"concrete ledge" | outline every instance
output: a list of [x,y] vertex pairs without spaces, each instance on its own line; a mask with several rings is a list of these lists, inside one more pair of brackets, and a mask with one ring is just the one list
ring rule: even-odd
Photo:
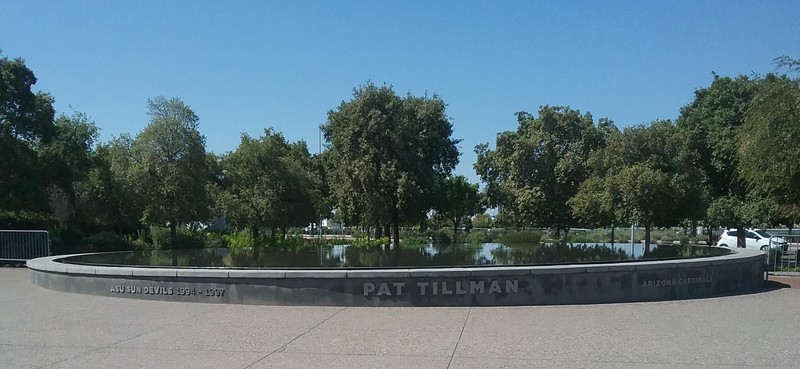
[[587,268],[586,266],[576,265],[564,265],[562,266],[539,266],[531,267],[531,274],[564,274],[585,273]]
[[214,278],[229,278],[229,270],[225,269],[177,269],[177,277],[191,277]]
[[63,256],[34,259],[27,262],[33,284],[62,291],[130,298],[172,301],[288,305],[385,306],[474,306],[571,304],[666,300],[703,297],[746,292],[762,287],[764,275],[765,256],[761,251],[740,249],[729,255],[691,259],[592,264],[455,268],[403,268],[334,270],[322,269],[293,270],[273,269],[258,269],[122,267],[80,265],[58,262]]
[[510,276],[527,275],[531,274],[531,267],[488,267],[486,268],[482,267],[480,268],[468,268],[470,275],[475,277],[488,276]]
[[390,269],[386,270],[380,269],[366,269],[364,270],[349,270],[345,273],[347,278],[407,278],[411,276],[410,269]]
[[285,278],[287,272],[278,270],[241,270],[233,269],[228,271],[228,278],[264,278],[268,279],[281,278]]
[[471,275],[471,270],[466,268],[425,268],[423,269],[410,269],[410,277],[442,277],[444,278],[449,277],[467,277]]
[[140,276],[163,277],[177,277],[178,269],[156,268],[129,268],[132,269],[132,276]]
[[287,270],[285,273],[285,278],[301,278],[322,279],[345,278],[347,277],[347,270]]

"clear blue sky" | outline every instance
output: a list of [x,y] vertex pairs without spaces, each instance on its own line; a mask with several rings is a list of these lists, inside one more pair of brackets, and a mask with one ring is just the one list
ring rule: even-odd
[[454,125],[454,137],[463,139],[458,172],[477,182],[473,169],[475,144],[494,141],[497,132],[516,129],[515,111],[535,112],[540,105],[567,105],[598,118],[609,117],[620,127],[662,119],[676,119],[682,106],[692,101],[694,89],[710,85],[713,71],[724,76],[773,72],[772,59],[785,54],[800,59],[800,1],[632,1],[626,2],[434,1],[96,1],[4,1],[0,8],[0,47],[6,57],[23,57],[40,80],[34,88],[52,93],[58,112],[80,111],[89,114],[101,130],[102,142],[125,132],[135,136],[147,124],[146,99],[156,96],[180,97],[197,112],[208,149],[221,154],[236,148],[242,131],[257,136],[270,125],[291,140],[306,140],[314,153],[318,146],[318,126],[325,121],[327,112],[351,97],[353,87],[369,82],[392,84],[398,93],[439,94],[448,104],[447,112]]

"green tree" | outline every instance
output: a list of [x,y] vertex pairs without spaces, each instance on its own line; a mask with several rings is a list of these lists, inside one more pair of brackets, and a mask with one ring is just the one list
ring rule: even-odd
[[136,195],[136,182],[131,172],[132,150],[133,141],[129,135],[124,134],[106,143],[100,143],[92,154],[92,165],[84,179],[76,185],[77,210],[79,209],[79,219],[86,224],[93,224],[98,226],[102,229],[112,229],[121,234],[129,234],[139,229],[142,216],[142,209]]
[[72,221],[75,216],[75,212],[81,210],[76,208],[76,190],[87,177],[94,165],[95,143],[99,135],[94,122],[90,121],[87,115],[82,113],[76,113],[71,116],[61,115],[55,120],[55,132],[52,139],[37,146],[40,170],[47,175],[47,183],[51,184],[49,191],[51,209],[62,224]]
[[[800,94],[800,81],[790,79],[785,76],[768,75],[760,84],[745,115],[744,123],[738,134],[739,177],[744,181],[753,196],[771,200],[781,214],[774,214],[779,218],[789,219],[793,223],[796,218],[796,209],[800,204],[800,148]],[[769,213],[768,208],[761,207],[761,213]]]
[[596,126],[590,113],[583,114],[567,107],[542,106],[538,118],[526,112],[517,113],[518,127],[515,132],[503,132],[497,135],[496,150],[489,150],[487,145],[476,146],[478,157],[475,167],[477,173],[486,184],[490,206],[501,206],[500,216],[509,218],[518,226],[549,226],[558,238],[573,224],[573,213],[567,201],[577,193],[580,184],[586,178],[587,172],[584,164],[592,150],[602,147],[613,124],[604,118]]
[[338,209],[344,213],[350,224],[371,225],[389,224],[393,232],[395,247],[399,247],[399,227],[401,223],[416,223],[424,219],[432,204],[436,183],[449,175],[457,163],[459,154],[456,145],[459,141],[451,138],[452,125],[445,113],[445,103],[439,96],[427,97],[417,97],[410,94],[403,98],[397,96],[391,87],[368,84],[354,90],[353,100],[340,104],[336,110],[329,112],[327,121],[322,127],[325,139],[330,145],[330,180],[337,185],[332,190]]
[[[742,217],[736,216],[732,212],[711,214],[711,210],[725,208],[732,203],[744,203],[748,196],[746,187],[736,174],[739,166],[739,158],[736,152],[738,131],[744,122],[745,114],[756,90],[758,80],[743,75],[735,78],[715,76],[711,86],[695,90],[695,101],[682,108],[676,124],[682,132],[683,138],[693,152],[693,165],[701,169],[707,181],[706,186],[709,199],[706,203],[709,205],[705,220],[711,238],[711,228],[718,226],[733,226],[739,229],[739,234],[743,234],[744,226]],[[732,215],[726,219],[725,214]]]
[[465,177],[460,175],[450,177],[443,181],[440,187],[440,194],[434,204],[434,210],[438,213],[446,217],[452,224],[454,232],[454,236],[458,234],[458,230],[465,220],[476,214],[481,213],[485,210],[481,203],[481,198],[477,184],[470,184]]
[[472,220],[473,226],[476,228],[494,228],[494,220],[492,216],[488,214],[484,213],[480,213],[475,215]]
[[693,152],[686,147],[677,128],[669,121],[656,121],[647,126],[639,125],[626,128],[621,134],[611,135],[605,147],[592,153],[588,163],[591,175],[580,187],[579,191],[569,202],[578,217],[590,225],[607,226],[616,222],[638,223],[645,228],[645,251],[649,251],[650,230],[655,226],[675,226],[683,219],[697,217],[706,208],[696,204],[705,200],[702,172],[691,165]]
[[9,59],[0,54],[0,160],[3,164],[0,168],[0,191],[3,195],[0,199],[0,209],[15,211],[20,210],[43,212],[47,210],[48,188],[50,183],[48,175],[41,171],[36,146],[50,141],[55,133],[53,99],[49,94],[31,90],[37,80],[33,72],[27,68],[23,59]]
[[148,101],[148,114],[151,119],[150,123],[134,140],[131,147],[131,164],[128,180],[134,181],[134,186],[143,210],[143,217],[149,224],[169,226],[171,241],[175,242],[177,225],[189,222],[207,220],[209,216],[209,207],[210,203],[206,183],[208,171],[206,159],[205,140],[198,130],[198,118],[191,108],[177,98],[157,97]]
[[261,138],[255,139],[243,134],[238,148],[221,160],[224,173],[224,188],[218,198],[218,202],[226,217],[235,227],[251,229],[254,239],[258,237],[260,228],[282,229],[284,235],[288,227],[308,224],[316,218],[312,200],[312,183],[314,179],[312,175],[311,157],[304,142],[289,144],[282,135],[267,128]]

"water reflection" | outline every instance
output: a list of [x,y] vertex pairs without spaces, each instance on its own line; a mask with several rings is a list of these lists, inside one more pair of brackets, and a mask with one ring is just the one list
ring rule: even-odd
[[304,247],[291,249],[271,248],[239,249],[217,249],[146,251],[82,255],[63,259],[64,262],[79,264],[143,266],[262,268],[356,268],[515,265],[532,265],[611,262],[638,260],[652,260],[722,255],[730,252],[725,249],[666,245],[656,247],[646,255],[629,245],[583,244],[513,244],[487,243],[478,245],[460,244],[428,245],[411,247],[407,246],[395,249],[388,246],[366,247],[352,247],[345,245]]

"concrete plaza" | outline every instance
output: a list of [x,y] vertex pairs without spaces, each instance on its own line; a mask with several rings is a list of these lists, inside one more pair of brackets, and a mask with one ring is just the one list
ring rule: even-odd
[[[32,286],[25,268],[0,268],[0,368],[415,368],[709,368],[800,368],[800,290],[781,285],[753,294],[705,299],[650,303],[591,305],[471,308],[398,308],[286,307],[159,302],[63,293]],[[783,279],[792,285],[798,280]]]

